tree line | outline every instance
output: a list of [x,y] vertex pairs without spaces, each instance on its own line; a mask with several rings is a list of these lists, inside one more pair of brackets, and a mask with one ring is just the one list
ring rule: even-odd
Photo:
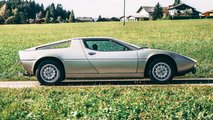
[[45,8],[44,9],[44,5],[42,4],[35,3],[35,1],[29,0],[9,0],[5,1],[0,1],[0,24],[24,24],[32,22],[36,23],[36,22],[40,23],[41,22],[49,23],[68,22],[75,22],[75,17],[74,12],[72,9],[71,11],[63,9],[63,6],[60,4],[55,5],[54,3]]

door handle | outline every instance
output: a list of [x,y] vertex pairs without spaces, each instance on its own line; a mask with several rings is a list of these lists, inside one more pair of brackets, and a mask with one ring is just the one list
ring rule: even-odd
[[97,53],[93,52],[90,52],[87,54],[91,55],[95,55]]

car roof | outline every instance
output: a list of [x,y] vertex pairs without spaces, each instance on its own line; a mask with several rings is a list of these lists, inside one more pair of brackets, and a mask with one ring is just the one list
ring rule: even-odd
[[110,37],[75,37],[77,38],[72,38],[58,41],[45,44],[37,46],[27,49],[25,50],[35,50],[42,47],[55,45],[55,44],[68,42],[72,40],[76,40],[89,39],[114,39]]
[[76,40],[89,39],[114,39],[111,37],[75,37],[77,38],[72,38],[72,40]]

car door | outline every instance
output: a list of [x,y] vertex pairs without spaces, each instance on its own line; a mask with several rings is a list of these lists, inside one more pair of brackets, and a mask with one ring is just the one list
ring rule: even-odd
[[113,73],[117,74],[124,73],[136,73],[137,69],[138,59],[137,51],[131,50],[127,47],[110,39],[84,39],[83,42],[85,53],[87,57],[90,62],[96,69],[99,73],[107,73],[105,74]]

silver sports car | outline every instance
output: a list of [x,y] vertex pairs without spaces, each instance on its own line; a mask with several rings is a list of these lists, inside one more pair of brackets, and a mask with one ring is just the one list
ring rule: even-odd
[[51,85],[60,83],[63,80],[67,78],[76,79],[80,79],[111,78],[109,79],[118,78],[150,78],[153,82],[158,83],[167,83],[171,81],[174,76],[184,75],[191,72],[195,75],[196,69],[196,65],[197,61],[191,58],[172,52],[163,50],[144,48],[139,47],[135,45],[122,41],[111,38],[99,37],[86,37],[84,38],[75,38],[52,43],[39,46],[28,49],[21,51],[19,51],[20,61],[26,71],[30,75],[35,75],[40,83],[46,85]]

